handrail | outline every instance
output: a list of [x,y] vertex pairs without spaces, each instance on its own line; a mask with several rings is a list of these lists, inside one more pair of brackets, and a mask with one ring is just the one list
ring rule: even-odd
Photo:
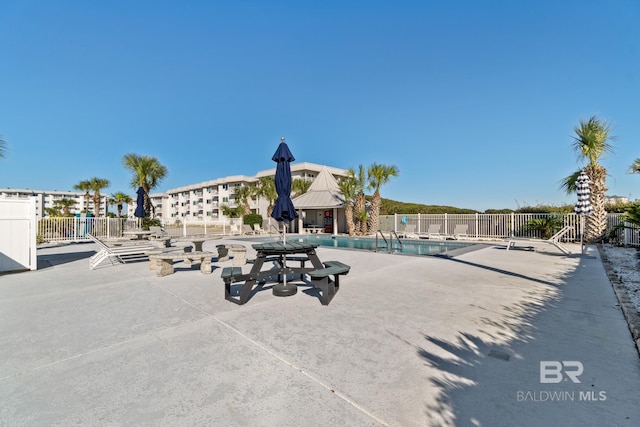
[[399,237],[395,231],[396,230],[390,230],[390,237],[391,245],[390,252],[392,252],[393,248],[393,241],[392,236],[396,236],[395,237],[399,244],[400,248],[400,252],[402,252],[403,248],[403,244]]
[[375,240],[375,252],[378,252],[378,234],[380,234],[385,243],[387,248],[389,247],[389,243],[380,230],[378,230],[376,231]]

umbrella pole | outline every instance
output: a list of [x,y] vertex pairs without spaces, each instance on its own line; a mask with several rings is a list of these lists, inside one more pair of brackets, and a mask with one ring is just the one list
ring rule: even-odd
[[[274,286],[272,291],[273,295],[278,296],[291,296],[297,294],[297,287],[295,284],[291,285],[287,285],[286,258],[286,253],[283,253],[282,258],[282,267],[283,283],[279,283]],[[283,221],[282,238],[283,246],[286,245],[286,226]]]
[[580,215],[581,223],[581,254],[584,254],[584,215]]

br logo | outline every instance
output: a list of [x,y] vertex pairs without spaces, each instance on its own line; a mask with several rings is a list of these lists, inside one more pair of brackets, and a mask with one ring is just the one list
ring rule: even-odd
[[540,383],[561,383],[565,377],[569,379],[574,383],[580,383],[579,376],[583,373],[584,369],[583,364],[578,361],[540,361]]

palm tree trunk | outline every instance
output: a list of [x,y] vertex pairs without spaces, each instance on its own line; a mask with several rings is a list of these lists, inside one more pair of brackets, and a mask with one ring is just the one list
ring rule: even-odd
[[586,167],[585,170],[591,181],[589,186],[591,194],[590,201],[593,207],[593,213],[587,216],[585,227],[585,241],[593,242],[603,237],[606,231],[607,223],[607,213],[605,207],[605,197],[607,189],[606,184],[606,169],[597,163]]
[[376,189],[372,198],[370,214],[370,221],[369,233],[376,233],[379,227],[379,216],[381,205],[381,199],[379,190]]
[[353,211],[353,206],[348,201],[345,206],[345,214],[347,229],[349,236],[354,236],[355,232],[354,216]]

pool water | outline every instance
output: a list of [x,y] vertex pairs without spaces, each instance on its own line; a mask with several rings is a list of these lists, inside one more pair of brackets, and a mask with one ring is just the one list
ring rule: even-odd
[[[323,235],[291,235],[287,237],[287,241],[298,242],[309,242],[318,244],[319,246],[328,247],[354,249],[376,251],[376,239],[365,237],[354,237]],[[393,253],[412,255],[434,255],[446,253],[451,250],[455,250],[472,246],[472,244],[455,242],[410,240],[402,239],[402,248],[397,240],[393,240]],[[389,252],[387,246],[387,242],[379,238],[377,242],[378,246],[377,252]],[[256,241],[277,241],[282,238],[279,236],[273,236],[266,238],[257,238]]]

